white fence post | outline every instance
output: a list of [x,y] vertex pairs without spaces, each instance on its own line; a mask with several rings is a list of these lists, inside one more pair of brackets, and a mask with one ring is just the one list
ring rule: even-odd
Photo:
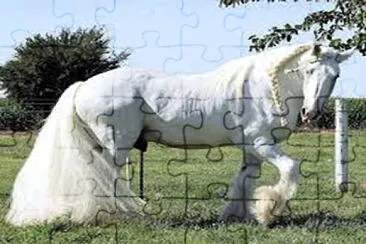
[[342,99],[336,99],[335,104],[335,181],[336,191],[340,192],[344,192],[348,190],[347,182],[348,180],[348,117],[347,106],[346,102]]

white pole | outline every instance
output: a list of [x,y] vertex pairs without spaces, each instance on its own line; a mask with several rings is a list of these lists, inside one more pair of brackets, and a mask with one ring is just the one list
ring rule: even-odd
[[336,191],[340,192],[344,192],[348,190],[347,182],[348,180],[348,119],[347,106],[346,102],[342,99],[336,99],[335,104],[335,181]]

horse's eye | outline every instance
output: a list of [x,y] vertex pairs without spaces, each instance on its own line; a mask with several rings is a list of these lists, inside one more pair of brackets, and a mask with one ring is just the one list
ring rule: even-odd
[[312,75],[314,71],[314,69],[309,69],[311,70],[307,70],[306,72],[308,75]]

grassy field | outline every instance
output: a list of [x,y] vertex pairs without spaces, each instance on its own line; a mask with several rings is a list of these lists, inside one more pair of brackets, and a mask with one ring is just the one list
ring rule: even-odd
[[[299,191],[289,204],[290,210],[277,220],[273,228],[265,228],[256,224],[232,224],[228,225],[217,223],[216,219],[225,201],[223,197],[231,185],[231,179],[237,172],[242,154],[237,148],[189,151],[187,161],[183,150],[171,149],[151,144],[145,156],[145,195],[149,201],[145,209],[147,216],[143,218],[125,219],[103,226],[80,226],[66,222],[58,222],[53,224],[26,228],[17,228],[6,225],[2,219],[8,207],[8,197],[15,177],[31,149],[32,142],[28,142],[28,136],[15,136],[16,140],[6,136],[0,137],[0,202],[1,206],[0,231],[0,243],[206,243],[355,243],[366,243],[366,151],[366,132],[351,131],[349,154],[350,158],[349,168],[350,192],[342,194],[335,192],[334,181],[334,135],[330,133],[303,133],[295,135],[288,141],[283,143],[283,147],[288,154],[301,162],[301,175]],[[263,166],[258,184],[273,183],[278,179],[277,171],[266,162]],[[134,150],[131,154],[135,175],[132,186],[138,192],[138,152]],[[173,161],[168,163],[171,159],[182,159]]]

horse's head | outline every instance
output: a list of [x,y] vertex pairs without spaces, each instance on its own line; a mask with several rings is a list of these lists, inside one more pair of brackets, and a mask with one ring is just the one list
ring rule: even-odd
[[349,58],[354,53],[354,49],[342,52],[340,52],[330,48],[324,47],[318,44],[314,44],[313,48],[310,51],[303,55],[299,61],[300,65],[298,70],[304,78],[303,87],[303,91],[304,99],[300,114],[303,122],[309,122],[313,119],[316,119],[322,111],[324,106],[332,92],[340,72],[339,64]]

